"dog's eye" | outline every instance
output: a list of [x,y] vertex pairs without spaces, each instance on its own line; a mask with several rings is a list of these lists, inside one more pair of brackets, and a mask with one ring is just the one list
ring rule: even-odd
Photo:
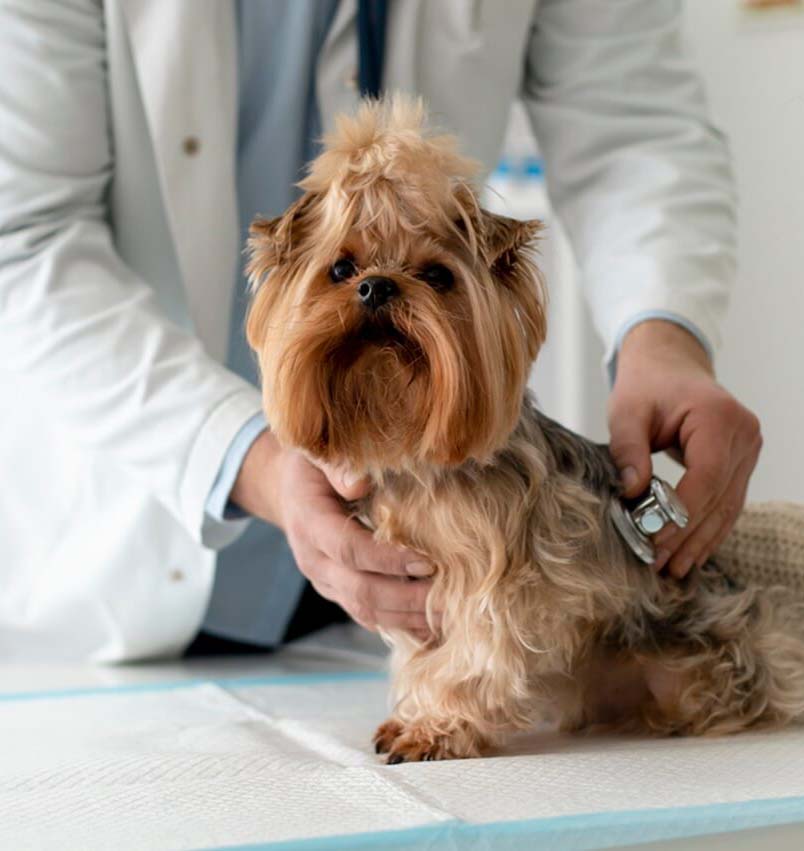
[[445,266],[438,264],[433,264],[423,269],[418,277],[434,289],[438,291],[445,291],[452,286],[454,279],[452,272]]
[[354,262],[347,258],[342,258],[335,262],[331,267],[329,273],[331,280],[335,282],[341,282],[354,276],[357,271]]

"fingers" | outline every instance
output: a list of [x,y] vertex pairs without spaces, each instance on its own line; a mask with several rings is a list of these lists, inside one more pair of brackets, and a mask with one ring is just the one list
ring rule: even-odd
[[344,499],[348,501],[353,501],[361,498],[367,494],[370,488],[370,479],[366,476],[362,476],[342,467],[336,467],[325,462],[313,461],[326,476],[334,490]]
[[298,453],[291,453],[286,458],[282,470],[281,484],[284,503],[283,527],[299,567],[323,596],[340,604],[354,620],[369,629],[402,629],[425,641],[432,635],[426,616],[426,600],[432,583],[422,578],[433,574],[433,567],[420,554],[402,547],[375,541],[371,532],[346,514],[325,473]]
[[[426,608],[426,600],[432,584],[429,580],[418,580],[412,581],[350,571],[338,585],[341,596],[360,621],[384,622],[387,615],[424,615]],[[333,565],[333,569],[339,569],[338,565]]]
[[[382,629],[400,629],[429,636],[431,631],[426,614],[426,602],[432,583],[427,580],[410,580],[350,570],[323,555],[308,564],[306,572],[320,594],[340,604],[355,621],[370,630]],[[440,616],[435,613],[433,627],[438,628]]]
[[739,507],[736,517],[729,522],[724,522],[720,529],[709,543],[704,549],[704,553],[703,560],[697,563],[701,564],[710,557],[716,556],[719,549],[733,529],[740,514],[745,506],[747,495],[748,486],[750,479],[751,472],[750,470],[741,493],[738,499]]
[[690,521],[685,530],[669,528],[656,535],[657,557],[654,567],[658,570],[667,564],[672,575],[681,578],[695,565],[701,565],[714,551],[733,526],[744,504],[749,480],[757,461],[761,445],[761,434],[750,414],[739,427],[730,422],[731,429],[726,428],[698,431],[691,436],[685,449],[685,460],[688,470],[678,486],[679,497],[688,509]]
[[433,570],[419,554],[403,548],[376,542],[371,533],[356,520],[349,518],[342,505],[333,492],[331,483],[324,471],[299,453],[292,453],[286,467],[286,473],[281,485],[286,503],[284,528],[292,545],[311,544],[315,550],[321,551],[334,560],[343,562],[355,569],[409,576],[429,575]]
[[313,540],[322,552],[334,561],[356,571],[378,573],[403,577],[420,577],[430,575],[434,570],[419,554],[394,545],[376,542],[371,532],[354,519],[346,517],[341,511],[333,510],[318,516],[316,528],[312,533]]
[[[712,446],[705,436],[698,435],[691,440],[685,460],[688,469],[677,486],[677,491],[679,498],[687,510],[689,518],[687,526],[683,529],[673,526],[664,529],[654,539],[657,551],[657,558],[653,565],[657,571],[669,563],[670,571],[674,576],[683,577],[691,568],[693,563],[691,547],[684,547],[685,542],[691,541],[703,524],[710,516],[715,506],[724,494],[733,473],[729,446],[716,442]],[[700,537],[695,537],[695,544],[701,545]]]
[[720,543],[733,528],[745,504],[749,480],[754,464],[754,459],[748,457],[738,469],[722,501],[694,538],[689,541],[689,545],[693,564],[700,566],[715,554]]
[[[379,572],[399,576],[421,577],[432,574],[432,566],[416,553],[388,544],[378,543],[370,532],[357,521],[347,518],[341,510],[333,510],[328,512],[318,525],[317,536],[320,549],[331,558],[359,571]],[[370,482],[367,477],[359,477],[347,470],[322,463],[317,465],[326,476],[331,485],[343,498],[351,500],[358,499],[368,491]]]
[[745,503],[749,480],[759,454],[758,448],[747,454],[737,468],[728,486],[704,519],[689,536],[680,543],[675,554],[669,563],[669,572],[677,578],[683,578],[693,565],[701,566],[712,556],[733,527]]
[[609,408],[610,451],[620,474],[624,495],[628,497],[638,496],[648,487],[652,471],[650,437],[651,419],[652,413],[651,406],[639,397],[614,392]]

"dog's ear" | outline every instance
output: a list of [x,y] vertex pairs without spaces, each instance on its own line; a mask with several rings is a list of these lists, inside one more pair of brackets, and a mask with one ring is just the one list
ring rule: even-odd
[[544,225],[540,220],[518,220],[481,210],[481,219],[486,257],[492,272],[504,280],[507,268],[515,265],[524,250],[533,246]]
[[316,199],[311,193],[305,193],[281,216],[270,219],[258,217],[251,223],[247,248],[249,258],[246,270],[253,296],[246,319],[246,337],[253,350],[259,350],[263,345],[268,326],[267,320],[283,288],[275,281],[276,285],[262,286],[273,270],[280,266],[290,266],[303,250],[305,230],[313,213]]
[[486,259],[492,275],[501,285],[505,294],[512,304],[515,314],[524,334],[529,359],[535,357],[546,336],[546,292],[542,277],[533,259],[534,244],[544,225],[540,220],[516,220],[481,210],[483,241]]
[[283,215],[270,219],[258,217],[251,223],[247,247],[249,256],[247,272],[255,288],[260,284],[270,270],[281,263],[287,262],[299,246],[304,227],[312,212],[316,199],[312,193],[305,193],[287,209]]

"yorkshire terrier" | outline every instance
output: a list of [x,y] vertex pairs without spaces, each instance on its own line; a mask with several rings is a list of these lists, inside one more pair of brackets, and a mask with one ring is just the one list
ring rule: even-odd
[[729,733],[752,727],[778,725],[804,716],[804,642],[769,591],[735,584],[713,561],[679,582],[659,575],[636,559],[614,528],[608,506],[619,497],[618,475],[607,449],[572,433],[538,411],[526,389],[529,372],[546,334],[546,295],[533,255],[540,222],[503,218],[479,207],[475,164],[460,154],[455,139],[427,129],[421,102],[399,97],[362,105],[354,118],[342,117],[301,184],[304,194],[280,218],[254,221],[250,241],[253,294],[246,333],[261,365],[266,416],[279,440],[318,459],[369,475],[374,488],[353,510],[378,538],[423,552],[436,569],[426,611],[434,631],[427,641],[398,630],[383,635],[392,646],[393,716],[378,728],[373,742],[389,763],[477,756],[508,734],[551,718],[568,731],[601,726],[668,734]]

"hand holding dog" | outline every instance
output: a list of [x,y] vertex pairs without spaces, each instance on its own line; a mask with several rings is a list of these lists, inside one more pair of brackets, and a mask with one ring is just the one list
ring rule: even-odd
[[610,448],[622,476],[626,496],[637,496],[647,488],[651,473],[651,451],[670,449],[687,469],[676,490],[690,514],[690,521],[684,531],[670,525],[653,538],[657,549],[656,570],[667,564],[672,575],[680,579],[695,565],[702,565],[717,549],[731,530],[744,505],[749,479],[757,461],[762,443],[759,420],[716,382],[709,358],[697,340],[680,326],[661,320],[649,320],[634,327],[626,336],[618,356],[617,377],[609,402]]
[[358,623],[368,629],[404,629],[425,640],[430,634],[425,615],[425,600],[431,584],[425,577],[432,572],[432,567],[411,551],[374,541],[371,532],[346,514],[338,495],[346,499],[357,499],[366,491],[366,483],[343,475],[339,470],[316,467],[299,451],[283,449],[271,432],[264,432],[255,442],[247,454],[231,495],[232,500],[246,511],[278,526],[285,532],[299,568],[322,596],[337,603]]

